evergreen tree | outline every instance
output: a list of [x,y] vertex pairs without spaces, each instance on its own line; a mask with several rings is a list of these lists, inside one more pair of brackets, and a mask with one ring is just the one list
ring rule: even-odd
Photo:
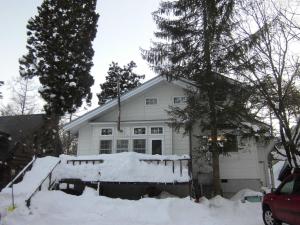
[[[183,121],[187,121],[191,124],[200,119],[201,125],[209,130],[211,138],[211,148],[213,172],[213,194],[221,194],[219,163],[219,150],[217,141],[218,131],[218,124],[222,124],[218,117],[218,110],[223,110],[225,105],[218,106],[217,99],[217,95],[226,96],[232,91],[231,97],[237,96],[234,94],[236,84],[234,88],[227,79],[219,75],[221,73],[228,73],[233,62],[235,62],[239,56],[235,50],[237,45],[232,35],[236,27],[233,19],[235,16],[235,0],[184,0],[166,1],[161,1],[160,8],[152,14],[159,30],[155,34],[157,40],[149,50],[143,50],[143,55],[146,60],[153,65],[155,71],[159,74],[171,79],[185,78],[194,82],[196,89],[188,97],[188,105],[186,109],[177,111],[173,109],[173,114]],[[208,120],[208,127],[202,123]],[[205,103],[204,107],[200,107],[204,99]],[[200,109],[197,112],[193,109]],[[244,105],[241,101],[240,105]]]
[[[0,81],[0,87],[5,83],[2,81]],[[2,93],[1,91],[0,94],[0,99],[3,98]]]
[[27,78],[38,77],[42,87],[38,90],[42,97],[46,102],[44,108],[47,114],[46,124],[44,131],[41,135],[41,143],[40,147],[43,152],[57,152],[59,149],[51,144],[59,142],[53,139],[59,138],[58,133],[58,127],[59,117],[67,113],[73,113],[76,109],[82,105],[84,98],[89,104],[92,96],[91,90],[94,80],[90,73],[91,68],[93,65],[92,59],[94,52],[92,46],[92,42],[96,36],[98,15],[95,11],[96,7],[96,0],[44,0],[42,4],[38,9],[38,15],[29,20],[27,26],[27,46],[28,53],[20,58],[20,76]]
[[117,83],[119,78],[120,91],[120,95],[124,94],[140,85],[140,80],[145,78],[145,76],[143,75],[139,75],[133,72],[133,69],[137,67],[135,63],[136,62],[131,61],[131,62],[121,68],[116,62],[112,62],[109,67],[109,69],[107,73],[106,80],[103,84],[100,84],[101,89],[101,93],[97,94],[99,100],[98,104],[101,105],[105,104],[108,101],[117,97],[118,96],[118,92]]
[[63,0],[59,1],[53,0],[45,0],[38,9],[38,15],[30,19],[27,26],[28,31],[27,34],[28,37],[27,44],[28,53],[20,58],[20,76],[30,78],[36,76],[39,78],[42,87],[39,91],[44,100],[46,101],[45,110],[49,115],[55,115],[59,116],[63,115],[67,112],[72,113],[82,105],[82,98],[89,102],[92,96],[90,87],[93,85],[94,80],[90,74],[90,70],[93,64],[92,59],[94,52],[92,46],[92,42],[96,35],[96,29],[98,16],[95,12],[96,4],[96,0]]

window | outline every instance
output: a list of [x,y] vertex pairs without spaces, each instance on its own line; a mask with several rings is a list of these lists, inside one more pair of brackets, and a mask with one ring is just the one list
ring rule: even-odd
[[182,96],[178,97],[174,97],[173,99],[173,103],[176,104],[182,104],[186,103],[187,99],[186,97]]
[[129,141],[127,140],[117,140],[117,145],[116,149],[117,153],[124,152],[128,152],[128,147]]
[[134,128],[134,135],[137,135],[146,134],[146,128],[144,127],[140,128]]
[[151,127],[151,134],[163,134],[163,127]]
[[133,141],[133,151],[139,153],[146,153],[146,140],[144,139],[136,139],[134,140]]
[[295,181],[295,183],[293,191],[294,194],[299,194],[300,196],[300,177],[297,177]]
[[156,105],[157,103],[157,98],[146,98],[145,103],[147,105]]
[[293,190],[294,184],[295,181],[293,180],[289,180],[291,181],[287,181],[281,188],[279,192],[282,194],[291,194]]
[[112,128],[103,128],[105,129],[101,129],[101,135],[112,135]]
[[100,143],[100,154],[110,154],[112,151],[112,140],[101,140]]
[[238,152],[237,136],[236,135],[226,134],[225,136],[225,140],[223,144],[223,151],[226,152]]

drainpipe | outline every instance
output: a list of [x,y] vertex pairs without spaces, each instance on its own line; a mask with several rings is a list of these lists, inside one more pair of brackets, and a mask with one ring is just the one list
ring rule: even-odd
[[189,184],[189,194],[191,200],[192,189],[191,191],[192,186],[191,188],[192,183],[191,183],[193,179],[193,173],[192,158],[192,127],[189,131],[189,154],[190,160],[188,166],[188,172],[190,177]]

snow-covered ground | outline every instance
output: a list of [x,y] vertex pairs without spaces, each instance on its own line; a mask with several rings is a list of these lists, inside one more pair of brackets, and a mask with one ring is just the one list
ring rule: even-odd
[[228,200],[218,196],[210,200],[203,198],[200,203],[195,203],[188,198],[169,198],[161,199],[145,198],[136,201],[130,200],[113,199],[97,195],[93,189],[87,188],[82,196],[75,196],[66,194],[60,191],[42,191],[36,194],[29,210],[24,203],[19,204],[13,212],[7,212],[3,207],[3,202],[9,201],[9,199],[0,197],[0,210],[5,215],[2,219],[1,225],[91,225],[95,225],[99,224],[104,225],[263,225],[261,217],[261,208],[259,203],[241,203],[239,200],[235,201]]
[[[96,190],[87,187],[81,196],[69,195],[60,191],[48,191],[46,186],[32,198],[30,209],[26,207],[25,200],[37,187],[51,169],[61,160],[60,164],[53,170],[53,179],[76,177],[86,180],[113,179],[160,181],[165,180],[173,181],[180,180],[184,181],[189,179],[186,168],[184,168],[181,176],[178,170],[173,174],[171,165],[164,166],[163,162],[159,165],[140,161],[141,157],[145,159],[171,159],[164,156],[151,156],[129,153],[121,153],[116,157],[112,155],[105,155],[92,157],[105,160],[100,164],[86,164],[78,165],[67,164],[66,161],[72,159],[79,159],[67,156],[61,156],[60,158],[48,157],[36,160],[31,170],[27,172],[21,183],[14,185],[16,210],[9,210],[11,203],[11,189],[7,188],[0,192],[0,225],[96,225],[214,225],[263,225],[261,217],[261,203],[241,203],[244,196],[260,194],[249,190],[243,190],[235,195],[233,199],[229,200],[218,196],[210,200],[202,198],[199,204],[188,198],[179,198],[163,192],[159,198],[145,198],[138,200],[130,200],[114,199],[98,195]],[[173,161],[181,157],[172,156]],[[80,159],[92,159],[86,156]]]

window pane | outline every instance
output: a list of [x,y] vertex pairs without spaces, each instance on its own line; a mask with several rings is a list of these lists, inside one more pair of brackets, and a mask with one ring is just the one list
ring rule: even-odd
[[146,98],[146,105],[153,105],[157,104],[157,98]]
[[293,192],[295,194],[299,194],[300,196],[300,177],[297,177],[295,181]]
[[110,128],[106,129],[101,129],[101,135],[112,135],[112,129]]
[[282,186],[280,190],[280,193],[283,194],[291,194],[293,190],[294,184],[294,180],[290,180],[292,181],[289,181]]
[[180,97],[174,97],[174,104],[181,104],[186,103],[187,99],[186,97],[182,96]]
[[100,154],[110,154],[112,151],[112,140],[101,140],[100,143]]
[[163,132],[163,128],[161,127],[152,127],[151,130],[151,134],[162,134]]
[[238,150],[237,137],[234,135],[226,134],[225,137],[226,140],[224,141],[223,146],[223,151],[226,152],[238,152]]
[[117,140],[117,151],[118,153],[123,152],[127,152],[128,150],[128,140]]
[[134,134],[146,134],[146,128],[134,128]]
[[146,140],[144,139],[135,139],[137,140],[133,140],[133,151],[136,152],[141,153],[145,153],[146,151]]

